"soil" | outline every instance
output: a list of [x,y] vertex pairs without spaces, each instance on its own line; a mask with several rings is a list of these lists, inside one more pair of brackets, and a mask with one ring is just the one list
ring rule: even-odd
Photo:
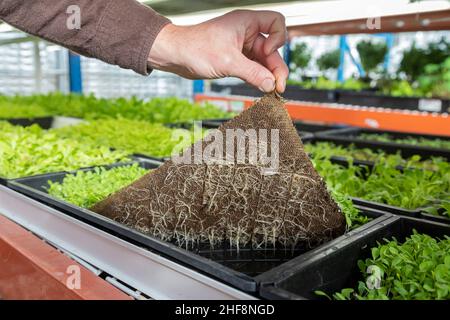
[[[226,137],[227,133],[226,129],[279,129],[279,169],[267,175],[262,169],[268,166],[260,161],[254,163],[249,160],[250,143],[245,143],[245,159],[244,163],[223,161],[227,155],[220,154],[221,161],[211,161],[206,163],[178,164],[170,160],[166,162],[159,168],[144,176],[136,182],[112,195],[92,208],[96,212],[152,236],[184,246],[189,247],[207,243],[211,246],[217,246],[226,242],[235,247],[265,248],[273,246],[295,247],[301,245],[311,247],[330,240],[345,232],[345,219],[337,204],[333,201],[322,178],[318,175],[304,150],[303,145],[280,98],[272,93],[260,99],[250,108],[217,129]],[[210,145],[212,139],[207,137],[186,150],[184,155],[193,159]],[[271,150],[270,133],[267,139],[268,150]],[[258,130],[258,138],[266,139]],[[236,157],[237,150],[233,150]]]

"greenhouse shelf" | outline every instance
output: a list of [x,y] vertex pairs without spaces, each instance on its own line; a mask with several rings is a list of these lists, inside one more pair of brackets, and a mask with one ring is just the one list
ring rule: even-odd
[[[287,110],[291,117],[296,120],[323,122],[329,124],[336,124],[395,131],[437,135],[450,136],[450,118],[448,113],[425,112],[383,108],[379,108],[363,106],[355,106],[340,104],[328,103],[315,103],[303,101],[286,101],[285,105]],[[237,96],[229,96],[209,94],[196,94],[195,101],[199,103],[208,102],[217,105],[226,110],[233,111],[241,111],[250,107],[254,103],[255,97]]]
[[[362,138],[361,134],[368,134],[387,135],[391,136],[395,139],[404,139],[409,137],[418,139],[422,138],[431,140],[438,139],[450,142],[450,136],[438,135],[429,135],[410,133],[402,133],[395,131],[382,130],[358,128],[345,128],[343,129],[339,129],[321,132],[317,133],[317,137],[327,139],[331,142],[337,142],[350,143],[360,147],[379,148],[391,153],[401,150],[403,156],[410,157],[417,154],[425,158],[433,156],[446,158],[450,162],[450,149],[446,149],[434,147],[425,146],[396,142],[390,142],[372,140],[369,138]],[[450,125],[448,130],[450,133]]]
[[[309,89],[303,88],[297,85],[288,85],[283,95],[284,99],[292,100],[325,103],[336,103],[350,105],[365,105],[371,107],[391,108],[394,107],[405,110],[432,111],[446,113],[450,111],[450,99],[436,99],[420,97],[400,97],[384,95],[374,91],[368,90],[357,91],[340,89]],[[211,83],[211,91],[218,93],[228,93],[233,95],[255,97],[259,97],[262,93],[256,88],[247,84],[223,85]]]
[[[99,276],[99,270],[66,252],[62,251],[51,243],[45,241],[26,229],[0,214],[0,260],[2,264],[0,271],[0,299],[10,300],[27,299],[58,300],[64,299],[85,300],[131,300],[130,294],[125,294],[123,290],[118,290]],[[79,274],[79,287],[71,282],[75,273]],[[68,287],[69,283],[74,285]]]
[[103,270],[117,279],[155,299],[256,299],[251,296],[192,270],[164,258],[159,255],[132,244],[100,230],[7,188],[0,185],[0,210],[1,214],[68,252],[80,257],[85,261]]

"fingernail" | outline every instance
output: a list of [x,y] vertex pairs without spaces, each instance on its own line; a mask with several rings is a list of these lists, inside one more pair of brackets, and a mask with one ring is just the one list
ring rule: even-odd
[[260,87],[260,91],[261,90],[265,92],[270,92],[274,90],[275,84],[273,80],[269,78],[265,78]]

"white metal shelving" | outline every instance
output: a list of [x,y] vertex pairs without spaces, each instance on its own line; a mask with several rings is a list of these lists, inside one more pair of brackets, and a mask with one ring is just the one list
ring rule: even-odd
[[149,251],[122,240],[82,222],[12,190],[0,185],[0,213],[31,231],[42,238],[74,256],[75,256],[112,276],[108,279],[114,282],[119,281],[154,299],[256,299],[249,295]]

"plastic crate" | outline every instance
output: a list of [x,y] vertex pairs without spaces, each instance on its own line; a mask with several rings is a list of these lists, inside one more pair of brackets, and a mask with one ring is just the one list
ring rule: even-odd
[[444,235],[450,235],[450,225],[404,217],[393,217],[383,221],[362,232],[354,234],[336,244],[326,246],[290,261],[261,276],[260,296],[267,299],[324,299],[315,294],[316,290],[324,291],[328,294],[332,294],[344,288],[356,288],[361,275],[357,265],[357,261],[371,256],[371,248],[377,246],[377,242],[394,237],[399,241],[403,241],[408,236],[412,234],[414,229],[421,233],[427,234],[433,237],[443,238]]

